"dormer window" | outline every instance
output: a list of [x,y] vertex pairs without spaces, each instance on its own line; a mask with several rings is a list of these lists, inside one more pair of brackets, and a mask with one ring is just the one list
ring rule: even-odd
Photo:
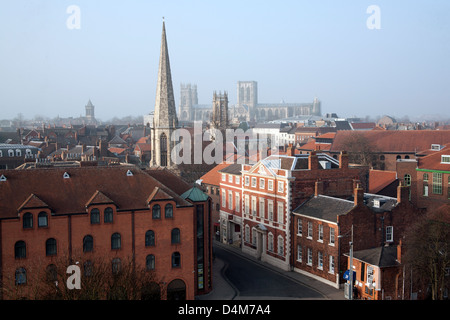
[[126,174],[128,176],[133,176],[133,172],[132,174],[131,170],[128,170]]
[[8,180],[7,179],[3,174],[0,176],[0,182],[4,182]]
[[380,200],[378,199],[374,199],[373,202],[373,207],[378,208],[380,208]]
[[442,155],[441,158],[441,163],[450,164],[450,155]]
[[66,179],[70,178],[70,176],[66,171],[63,175],[63,178]]

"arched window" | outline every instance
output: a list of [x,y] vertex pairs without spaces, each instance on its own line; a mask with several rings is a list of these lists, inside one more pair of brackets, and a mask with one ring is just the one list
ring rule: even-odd
[[172,255],[172,268],[176,268],[181,266],[181,256],[179,252],[174,252]]
[[48,217],[46,212],[40,212],[38,215],[38,227],[47,227],[48,225]]
[[151,246],[155,246],[155,234],[153,230],[148,230],[145,234],[145,245],[146,247]]
[[26,258],[26,243],[23,241],[17,241],[14,248],[15,250],[15,258],[18,259],[22,258]]
[[16,269],[15,274],[15,284],[18,285],[26,284],[27,280],[27,277],[25,268],[21,267],[21,268]]
[[411,184],[411,176],[409,174],[405,174],[404,179],[405,186],[410,186]]
[[173,205],[169,203],[165,207],[165,218],[173,218]]
[[148,255],[147,254],[146,261],[146,269],[149,270],[154,270],[155,268],[155,256],[152,254]]
[[161,209],[160,205],[154,205],[152,209],[152,218],[155,219],[160,219],[161,217]]
[[112,223],[113,221],[113,209],[110,207],[109,207],[105,209],[104,214],[104,223]]
[[121,235],[118,233],[114,233],[111,237],[111,248],[112,250],[116,250],[121,248]]
[[384,161],[385,160],[385,156],[383,155],[381,155],[380,158],[381,161]]
[[277,244],[278,252],[277,250],[278,255],[283,256],[284,256],[284,241],[282,236],[279,236],[277,240],[278,243]]
[[180,243],[180,229],[176,228],[174,228],[173,230],[172,228],[171,235],[171,242],[172,244],[176,244]]
[[83,252],[92,252],[93,250],[93,237],[90,235],[86,235],[83,239]]
[[163,166],[167,166],[167,137],[165,133],[162,133],[160,137],[160,165]]
[[100,211],[96,208],[95,208],[91,210],[90,219],[91,224],[99,224],[100,222]]
[[26,212],[23,216],[23,227],[24,229],[33,228],[33,217],[31,213],[30,212]]
[[49,238],[46,242],[46,255],[49,256],[56,255],[57,253],[57,243],[55,239],[53,238]]
[[397,155],[396,158],[396,160],[400,160],[401,159],[401,155]]

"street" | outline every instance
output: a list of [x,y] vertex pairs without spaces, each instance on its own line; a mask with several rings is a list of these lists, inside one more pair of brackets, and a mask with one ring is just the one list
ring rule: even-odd
[[215,250],[216,258],[222,260],[226,266],[223,273],[225,277],[232,285],[237,292],[235,299],[325,299],[324,295],[315,290],[276,271],[272,268],[267,267],[231,250],[225,249],[221,246],[215,246]]

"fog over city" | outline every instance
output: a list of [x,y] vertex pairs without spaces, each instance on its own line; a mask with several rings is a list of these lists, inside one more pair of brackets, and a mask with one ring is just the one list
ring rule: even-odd
[[165,18],[175,99],[178,111],[181,83],[197,84],[199,104],[211,104],[213,91],[227,91],[231,106],[236,103],[236,82],[241,81],[258,81],[258,101],[270,103],[312,102],[316,97],[321,101],[322,113],[336,113],[342,117],[378,117],[384,115],[413,120],[448,119],[450,106],[450,61],[450,24],[449,20],[450,4],[447,0],[425,1],[293,1],[236,1],[177,0],[165,1],[90,1],[86,0],[54,1],[7,0],[2,2],[0,9],[0,39],[3,45],[0,54],[0,119],[74,117],[84,114],[84,107],[90,99],[95,106],[96,118],[106,121],[116,118],[136,119],[154,110],[162,22]]

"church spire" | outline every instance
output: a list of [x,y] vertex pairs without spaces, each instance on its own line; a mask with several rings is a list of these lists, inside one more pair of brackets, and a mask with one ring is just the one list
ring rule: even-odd
[[178,125],[178,121],[176,113],[170,66],[167,42],[164,18],[163,19],[162,35],[161,44],[159,66],[155,104],[154,121],[154,126],[157,128],[176,128]]

